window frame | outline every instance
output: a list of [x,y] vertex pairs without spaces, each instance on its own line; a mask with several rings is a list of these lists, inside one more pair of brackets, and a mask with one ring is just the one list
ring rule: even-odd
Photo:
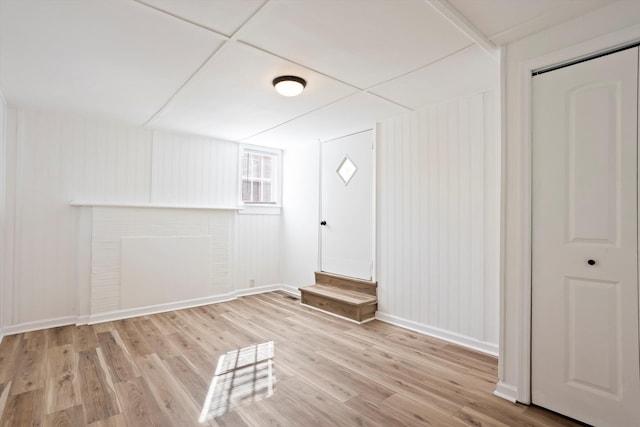
[[[279,214],[282,206],[282,150],[275,148],[245,144],[239,144],[238,167],[238,199],[239,213],[260,214]],[[271,189],[273,202],[245,202],[243,199],[243,159],[246,152],[269,156],[273,159],[271,167],[272,168]]]

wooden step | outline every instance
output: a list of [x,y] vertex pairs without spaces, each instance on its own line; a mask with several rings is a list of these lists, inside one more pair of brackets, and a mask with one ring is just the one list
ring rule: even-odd
[[301,295],[301,303],[332,313],[354,320],[357,322],[363,322],[374,318],[377,307],[377,296],[349,289],[339,288],[333,285],[318,284],[299,288]]
[[332,286],[344,289],[353,290],[375,296],[377,295],[377,283],[375,282],[359,279],[339,275],[323,272],[315,272],[315,280],[316,284],[320,284]]

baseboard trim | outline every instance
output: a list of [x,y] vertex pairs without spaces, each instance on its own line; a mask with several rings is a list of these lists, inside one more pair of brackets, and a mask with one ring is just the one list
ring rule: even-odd
[[496,396],[516,404],[518,394],[517,387],[500,381],[497,385],[495,390],[493,394]]
[[467,348],[485,353],[494,356],[498,357],[498,345],[496,344],[480,341],[473,338],[438,328],[419,323],[392,315],[378,311],[375,316],[378,320],[420,333],[450,342]]
[[239,297],[253,295],[268,292],[282,290],[282,285],[278,284],[274,284],[272,285],[268,285],[251,288],[241,289],[236,291],[232,293],[235,297]]
[[301,294],[299,290],[299,288],[293,286],[287,285],[281,285],[280,290],[299,297],[301,296]]
[[201,298],[124,310],[113,311],[91,315],[70,316],[31,322],[26,322],[4,327],[0,329],[0,343],[4,336],[61,326],[94,324],[125,319],[135,317],[161,313],[170,311],[190,308],[233,300],[239,297],[281,290],[282,291],[293,294],[299,294],[296,288],[292,286],[280,284],[276,284],[252,288],[242,289],[227,293]]
[[114,311],[92,315],[89,316],[88,323],[89,325],[100,323],[125,319],[140,316],[156,314],[171,311],[185,309],[222,302],[229,301],[236,298],[235,293],[228,293],[219,295],[183,301],[161,304],[150,306]]
[[76,325],[78,326],[81,325],[85,325],[89,324],[90,316],[91,315],[79,315],[77,319]]
[[77,323],[78,316],[68,316],[38,321],[26,322],[14,325],[7,326],[2,329],[2,336],[29,332],[44,329],[58,327]]

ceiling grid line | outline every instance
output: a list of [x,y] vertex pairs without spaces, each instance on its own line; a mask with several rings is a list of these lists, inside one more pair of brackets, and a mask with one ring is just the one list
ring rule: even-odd
[[280,123],[274,126],[264,130],[252,135],[239,139],[238,142],[244,142],[248,140],[271,131],[280,127],[286,124],[313,113],[351,97],[355,94],[350,94],[345,96],[331,102],[323,105]]
[[436,60],[408,71],[401,74],[388,79],[370,86],[362,90],[369,93],[376,94],[370,91],[375,90],[375,88],[394,81],[402,78],[414,73],[422,70],[433,65],[441,62],[463,51],[474,44],[469,44],[446,55]]
[[343,84],[352,88],[359,91],[365,90],[364,89],[347,82],[323,72],[305,65],[283,56],[263,48],[257,46],[246,41],[241,40],[237,40],[237,42],[251,48],[267,54],[274,57],[281,59],[306,70],[328,78],[336,82]]
[[[632,19],[640,14],[640,6],[609,0],[531,0],[523,3],[510,0],[372,0],[360,1],[326,0],[317,1],[267,0],[133,0],[114,2],[69,2],[65,0],[0,0],[0,90],[10,105],[65,111],[151,129],[196,134],[218,139],[273,146],[330,138],[355,131],[383,119],[466,95],[499,88],[500,48],[537,32],[607,7]],[[273,78],[284,75],[297,75],[309,83],[301,96],[293,99],[280,97],[272,88]]]
[[[271,0],[265,0],[263,4],[259,7],[235,30],[233,34],[229,37],[208,56],[205,60],[187,79],[161,107],[158,111],[151,116],[142,126],[147,126],[162,114],[171,103],[190,82],[200,73],[202,69],[232,43],[236,42],[238,35],[246,25],[254,19],[267,8]],[[191,22],[182,18],[169,14],[169,16],[172,16],[189,23]],[[160,11],[163,11],[161,9],[153,8]],[[139,2],[143,5],[147,3]]]
[[230,37],[209,27],[170,12],[161,8],[157,7],[142,0],[132,0],[135,2],[154,10],[167,15],[184,22],[193,25],[209,32],[217,36],[223,40],[228,40]]

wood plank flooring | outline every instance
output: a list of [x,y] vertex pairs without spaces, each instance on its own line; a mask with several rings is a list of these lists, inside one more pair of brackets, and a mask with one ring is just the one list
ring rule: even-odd
[[[240,298],[231,302],[89,326],[69,326],[4,337],[0,347],[0,426],[247,426],[553,426],[581,425],[540,408],[514,405],[492,395],[497,379],[497,359],[377,321],[358,326],[303,306],[281,291]],[[274,358],[259,355],[262,343],[274,342]],[[216,409],[205,414],[222,415],[199,422],[204,404]]]

